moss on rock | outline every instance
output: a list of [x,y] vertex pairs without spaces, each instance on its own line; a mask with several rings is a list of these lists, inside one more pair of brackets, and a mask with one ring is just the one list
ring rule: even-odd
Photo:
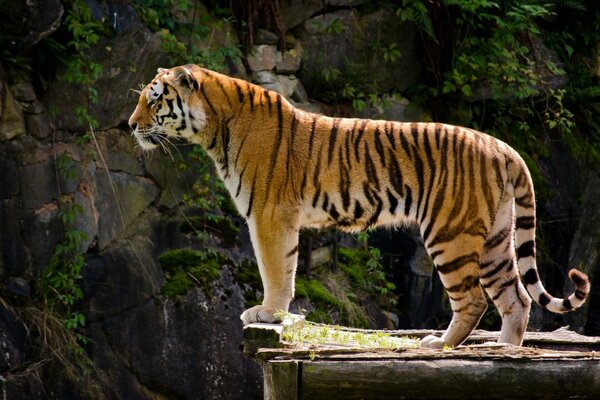
[[220,268],[228,261],[222,254],[209,252],[196,251],[188,249],[178,249],[165,252],[159,256],[159,262],[166,276],[164,284],[160,292],[167,296],[185,295],[193,286],[202,286],[210,289],[211,284],[220,277]]

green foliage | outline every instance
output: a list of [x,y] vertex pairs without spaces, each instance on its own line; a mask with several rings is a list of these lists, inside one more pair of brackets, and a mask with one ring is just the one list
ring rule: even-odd
[[[242,53],[232,37],[230,39],[228,27],[233,21],[232,16],[223,9],[216,6],[221,17],[217,24],[213,22],[210,14],[202,13],[197,2],[189,0],[135,0],[136,9],[142,19],[151,29],[160,33],[163,49],[169,53],[173,64],[197,64],[213,70],[224,71],[228,62],[241,57]],[[213,43],[216,30],[225,32],[226,40],[225,45]],[[193,14],[191,21],[187,21],[181,16]],[[202,45],[196,45],[192,43],[202,43]]]
[[309,299],[312,302],[319,308],[333,307],[337,308],[344,307],[340,300],[333,296],[325,286],[317,279],[312,279],[308,280],[299,276],[296,280],[296,286],[295,291],[296,297],[301,297]]
[[164,285],[161,290],[161,294],[171,297],[181,295],[185,295],[192,287],[197,286],[202,287],[210,293],[213,282],[219,278],[222,265],[228,261],[222,254],[208,251],[197,251],[186,249],[179,249],[166,252],[159,257],[159,261],[166,276]]

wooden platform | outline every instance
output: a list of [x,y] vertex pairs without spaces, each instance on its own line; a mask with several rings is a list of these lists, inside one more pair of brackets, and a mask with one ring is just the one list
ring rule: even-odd
[[[440,350],[422,349],[412,345],[395,348],[379,348],[368,343],[358,344],[350,340],[344,344],[296,340],[290,343],[289,329],[300,329],[297,322],[285,325],[269,324],[255,324],[244,327],[245,353],[263,365],[265,400],[311,399],[500,399],[600,399],[600,349],[600,337],[586,337],[564,329],[549,333],[526,333],[524,347],[501,346],[488,342],[497,340],[498,333],[475,330],[465,345],[450,349]],[[385,331],[393,338],[406,337],[419,338],[429,334],[439,332],[412,330],[408,331]],[[378,332],[336,328],[351,335],[369,335]]]

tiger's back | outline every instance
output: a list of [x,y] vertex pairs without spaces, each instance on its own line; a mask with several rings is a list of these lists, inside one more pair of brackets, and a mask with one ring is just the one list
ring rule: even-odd
[[[170,96],[153,93],[150,84],[142,95],[130,122],[142,147],[150,148],[143,126],[153,126],[165,137],[174,136],[203,145],[216,164],[217,168],[240,212],[247,220],[265,291],[263,304],[244,311],[243,323],[275,321],[274,311],[287,309],[293,296],[299,229],[304,226],[316,227],[335,226],[351,232],[384,225],[417,224],[449,297],[453,312],[452,321],[442,338],[428,337],[421,342],[428,347],[460,344],[476,326],[487,305],[484,289],[498,309],[503,321],[500,342],[520,344],[527,325],[531,298],[553,312],[566,312],[582,304],[589,291],[588,277],[573,269],[569,275],[576,285],[576,292],[565,299],[554,298],[544,290],[535,266],[535,200],[531,178],[523,159],[506,144],[490,136],[465,128],[435,123],[407,123],[326,117],[296,109],[278,94],[248,83],[188,65],[164,72],[154,79],[163,83]],[[162,96],[162,104],[171,107],[172,122],[155,119],[145,103]]]

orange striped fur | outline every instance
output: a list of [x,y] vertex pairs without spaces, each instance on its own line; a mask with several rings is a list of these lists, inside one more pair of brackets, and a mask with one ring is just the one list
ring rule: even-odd
[[439,348],[461,344],[475,327],[487,307],[486,291],[503,318],[499,342],[520,345],[528,322],[531,299],[552,312],[565,312],[581,306],[591,289],[586,274],[573,269],[569,274],[576,286],[576,291],[565,299],[553,297],[546,292],[539,277],[535,261],[535,200],[531,176],[522,158],[506,144],[490,136],[467,128],[433,123],[411,123],[326,117],[296,109],[280,95],[249,83],[191,65],[166,70],[162,70],[144,90],[129,122],[141,147],[149,151],[175,138],[202,145],[212,158],[239,211],[247,220],[264,287],[264,299],[261,305],[246,310],[241,317],[244,323],[276,321],[275,310],[287,310],[294,294],[294,279],[298,254],[298,233],[300,228],[335,226],[344,231],[353,232],[373,227],[417,224],[449,297],[453,313],[452,321],[441,338],[430,336],[422,340],[422,346]]

